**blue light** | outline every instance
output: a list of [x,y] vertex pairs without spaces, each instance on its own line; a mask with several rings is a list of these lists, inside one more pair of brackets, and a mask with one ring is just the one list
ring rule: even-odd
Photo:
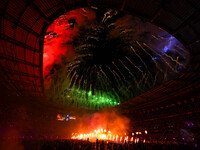
[[142,69],[142,66],[141,65],[137,66],[141,69]]
[[170,51],[174,43],[176,43],[176,39],[172,36],[170,37],[169,38],[169,43],[165,46],[163,46],[165,47],[161,50],[166,53],[166,52]]
[[158,57],[153,57],[152,60],[155,61],[159,59]]
[[66,116],[69,117],[69,115]]
[[172,36],[168,38],[170,39],[168,40],[174,40],[176,38]]
[[167,46],[165,46],[163,50],[165,53],[169,51],[167,50],[169,50]]
[[183,69],[184,68],[179,65],[177,68],[178,70],[179,71]]
[[67,117],[66,121],[70,120],[68,119]]

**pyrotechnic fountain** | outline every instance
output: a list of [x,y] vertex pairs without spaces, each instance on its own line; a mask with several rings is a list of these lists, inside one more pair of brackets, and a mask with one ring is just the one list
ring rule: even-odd
[[51,101],[65,105],[81,108],[94,109],[98,110],[107,107],[115,106],[136,96],[143,93],[177,75],[180,71],[184,69],[188,61],[189,54],[180,42],[167,32],[151,24],[129,14],[115,10],[96,8],[81,8],[66,13],[55,20],[50,26],[45,37],[43,61],[44,63],[43,67],[45,88],[46,94]]
[[[111,141],[116,142],[122,142],[126,140],[127,142],[128,140],[128,136],[125,135],[125,133],[123,134],[120,133],[120,135],[116,134],[113,134],[112,132],[105,129],[98,129],[94,130],[94,132],[91,132],[86,134],[82,134],[72,133],[72,139],[85,140],[96,141],[96,139],[101,140]],[[130,140],[133,141],[133,138]]]

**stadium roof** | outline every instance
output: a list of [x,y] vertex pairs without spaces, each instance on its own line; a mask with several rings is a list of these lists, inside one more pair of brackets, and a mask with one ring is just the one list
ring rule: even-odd
[[200,0],[127,0],[33,0],[2,0],[0,5],[1,21],[1,27],[0,70],[0,82],[12,93],[20,95],[29,95],[39,97],[43,97],[44,93],[43,76],[43,46],[45,33],[51,22],[64,13],[77,8],[86,7],[102,7],[115,9],[129,12],[154,24],[162,28],[178,39],[189,51],[191,56],[190,61],[186,68],[174,78],[153,89],[118,106],[123,109],[129,109],[136,108],[158,102],[165,101],[181,94],[195,92],[199,90],[200,84],[200,19],[199,11],[200,9]]

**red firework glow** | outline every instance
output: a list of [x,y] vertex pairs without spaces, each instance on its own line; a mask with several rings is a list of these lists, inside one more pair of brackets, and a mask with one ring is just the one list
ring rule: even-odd
[[72,41],[73,43],[73,37],[79,34],[79,28],[85,26],[86,26],[94,20],[95,20],[96,16],[95,12],[86,8],[81,8],[83,9],[77,9],[66,13],[66,14],[62,15],[58,18],[51,24],[47,30],[44,43],[43,62],[43,75],[44,77],[49,73],[52,68],[53,65],[56,64],[60,63],[62,60],[63,55],[64,57],[70,60],[73,56],[74,51]]

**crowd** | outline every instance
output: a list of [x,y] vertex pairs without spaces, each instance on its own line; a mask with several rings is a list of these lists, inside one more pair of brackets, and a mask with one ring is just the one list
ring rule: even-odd
[[104,141],[99,141],[93,142],[78,140],[42,140],[38,141],[34,141],[36,142],[30,141],[25,141],[23,142],[24,148],[24,150],[196,150],[198,149],[197,145],[189,144],[166,144],[146,143],[121,143],[115,143]]

